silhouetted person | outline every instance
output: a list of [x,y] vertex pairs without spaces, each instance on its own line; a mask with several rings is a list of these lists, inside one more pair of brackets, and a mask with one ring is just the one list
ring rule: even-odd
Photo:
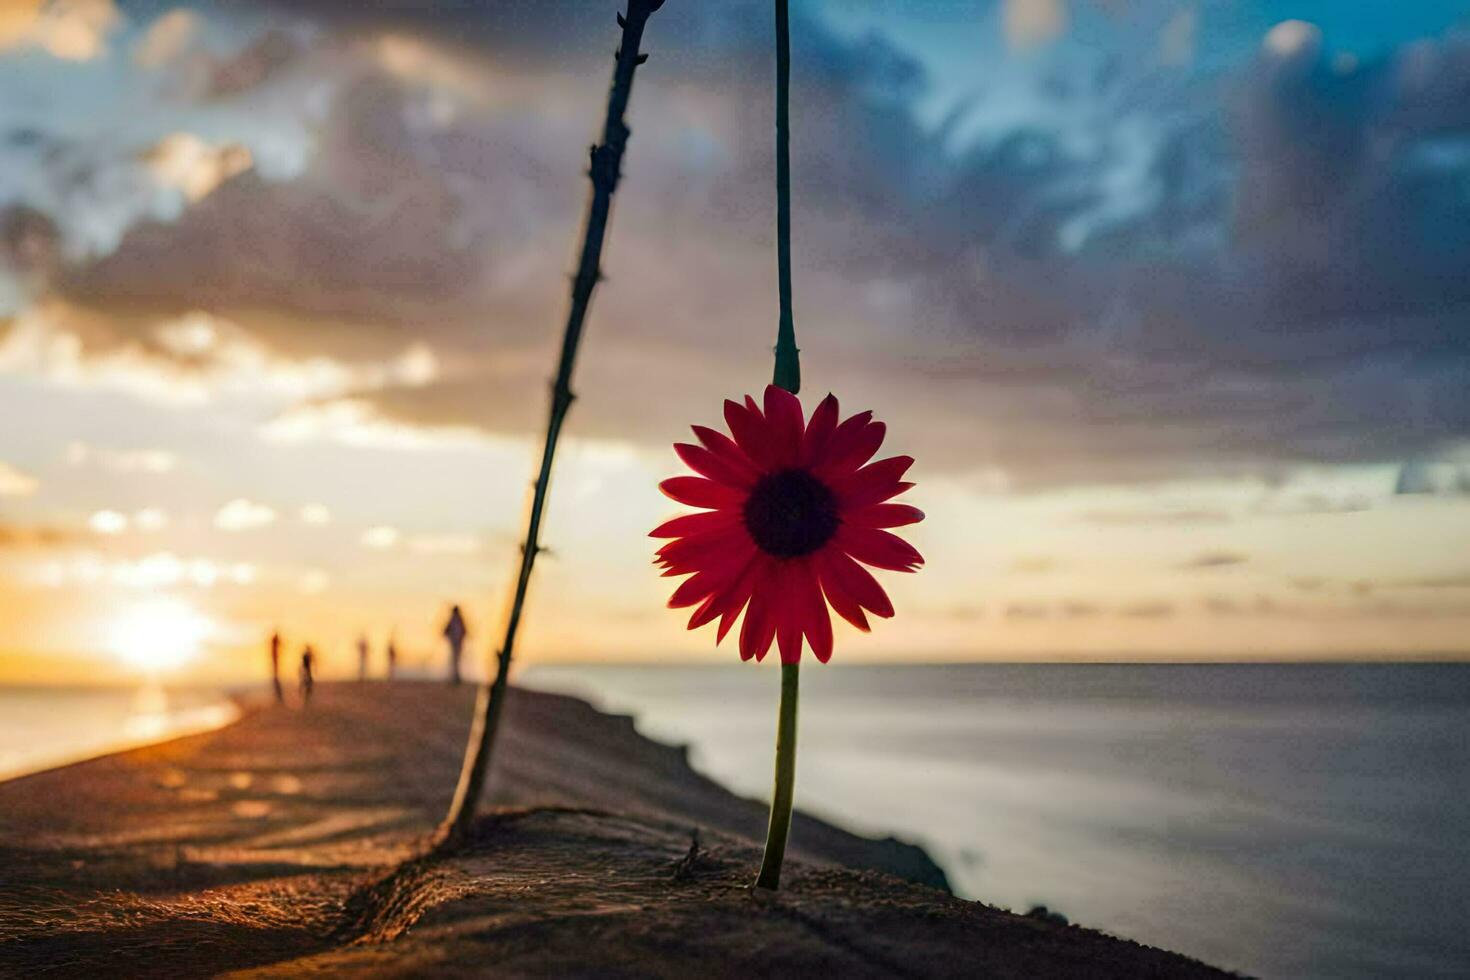
[[450,652],[450,683],[456,685],[461,684],[461,674],[460,665],[464,641],[468,633],[461,610],[458,605],[454,605],[443,633],[448,641]]
[[316,663],[316,656],[311,646],[307,645],[302,651],[299,672],[300,695],[303,705],[309,703],[314,685],[314,674]]
[[282,639],[278,631],[272,634],[269,645],[272,681],[274,692],[277,703],[284,703],[284,694],[280,676],[280,660]]
[[369,641],[366,635],[363,634],[358,637],[357,647],[359,664],[359,680],[363,681],[367,679],[368,671],[368,664],[370,649]]
[[395,637],[391,633],[386,647],[387,671],[387,677],[391,680],[395,677],[397,660],[398,656]]

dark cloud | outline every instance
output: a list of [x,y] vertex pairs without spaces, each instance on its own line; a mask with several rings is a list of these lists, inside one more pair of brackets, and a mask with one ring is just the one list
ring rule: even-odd
[[1275,515],[1294,514],[1333,514],[1362,512],[1372,508],[1373,502],[1369,496],[1357,493],[1337,495],[1313,492],[1288,494],[1280,493],[1267,494],[1251,506],[1254,513]]
[[1247,563],[1250,559],[1247,555],[1234,552],[1219,551],[1203,552],[1182,563],[1178,567],[1184,570],[1205,570],[1236,566]]
[[[1470,200],[1463,192],[1470,165],[1453,150],[1469,137],[1470,42],[1454,37],[1401,49],[1377,63],[1348,66],[1324,43],[1238,65],[1225,87],[1135,66],[1121,37],[1106,72],[1092,62],[1056,69],[1036,83],[1037,118],[964,141],[916,121],[930,82],[919,62],[880,37],[841,38],[816,21],[801,21],[797,35],[796,165],[798,322],[811,382],[892,407],[905,438],[936,469],[1004,472],[1013,485],[1271,471],[1296,464],[1399,460],[1470,436]],[[113,318],[112,344],[144,337],[159,318],[203,308],[235,321],[284,356],[371,360],[425,342],[444,368],[434,382],[354,393],[385,418],[521,432],[537,424],[582,199],[585,146],[599,119],[615,26],[573,2],[435,7],[406,1],[369,5],[324,2],[278,6],[284,27],[241,49],[227,94],[239,99],[290,64],[293,85],[330,80],[335,93],[306,172],[282,181],[247,172],[172,220],[135,225],[112,254],[68,270],[55,289],[68,303]],[[631,115],[634,134],[581,375],[580,431],[664,441],[681,415],[708,421],[716,396],[754,387],[767,370],[772,292],[769,9],[757,3],[670,5],[655,17]],[[1229,516],[1196,510],[1163,514],[1085,514],[1093,523],[1220,523]],[[428,40],[419,60],[385,63],[378,43],[386,32]],[[1129,141],[1127,125],[1145,117],[1158,139]],[[292,25],[319,20],[325,36],[308,45]],[[1145,176],[1123,193],[1114,177],[1124,170]],[[983,95],[956,116],[986,118]]]
[[15,204],[0,209],[0,264],[24,278],[48,277],[54,272],[60,260],[61,234],[52,218],[40,210],[25,204]]
[[1059,604],[1059,610],[1062,617],[1070,619],[1079,619],[1092,618],[1100,614],[1100,609],[1095,604],[1080,600],[1066,600]]
[[1172,602],[1151,600],[1133,603],[1125,606],[1119,610],[1119,614],[1125,618],[1154,620],[1172,618],[1176,613],[1176,607]]
[[1401,468],[1395,486],[1395,493],[1401,495],[1424,495],[1443,496],[1470,495],[1470,461],[1453,458],[1413,459]]
[[1394,583],[1395,587],[1411,589],[1470,589],[1470,573],[1465,574],[1437,576],[1407,580],[1399,583]]
[[1010,621],[1030,621],[1051,619],[1052,611],[1050,604],[1043,602],[1014,602],[1008,604],[1003,611],[1004,618]]

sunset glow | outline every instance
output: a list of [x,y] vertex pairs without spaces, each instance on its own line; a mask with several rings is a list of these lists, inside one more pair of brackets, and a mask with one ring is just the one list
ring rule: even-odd
[[[1392,18],[1356,5],[1121,3],[891,4],[815,0],[802,6],[793,82],[796,303],[808,413],[828,391],[881,409],[891,441],[913,456],[925,521],[911,536],[929,572],[890,585],[903,628],[859,635],[836,623],[844,660],[1460,657],[1470,652],[1470,438],[1464,346],[1468,157],[1450,137],[1467,35],[1442,5],[1403,5]],[[25,13],[0,38],[0,173],[0,401],[0,416],[27,421],[0,434],[0,681],[61,680],[96,665],[169,664],[190,677],[260,678],[265,638],[280,629],[292,656],[312,642],[326,677],[353,673],[360,632],[379,650],[393,634],[407,666],[441,662],[443,615],[459,602],[471,627],[466,669],[481,669],[505,609],[566,298],[569,246],[579,236],[586,150],[603,112],[586,94],[607,53],[603,19],[557,14],[487,30],[472,6],[429,19],[379,5],[203,3],[175,11],[97,0],[94,19]],[[679,512],[656,492],[690,423],[719,425],[719,404],[769,380],[772,306],[769,39],[746,8],[688,4],[661,12],[662,44],[628,122],[636,132],[581,357],[517,661],[721,659],[661,611],[663,585],[648,575],[645,531]],[[168,653],[158,651],[127,611],[161,592],[219,628],[204,645],[196,619],[165,614]],[[856,133],[870,153],[831,153]]]
[[198,656],[203,642],[210,634],[212,625],[208,619],[186,602],[172,597],[159,597],[145,600],[130,607],[113,622],[110,629],[112,650],[131,668],[149,674],[163,673],[177,670]]

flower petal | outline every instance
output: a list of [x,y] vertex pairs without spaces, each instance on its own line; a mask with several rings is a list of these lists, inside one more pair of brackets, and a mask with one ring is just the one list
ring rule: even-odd
[[842,586],[835,568],[835,560],[843,557],[839,551],[828,550],[821,552],[817,563],[820,574],[820,583],[824,593],[835,611],[844,619],[863,632],[870,632],[870,626],[857,599]]
[[725,529],[737,523],[740,519],[739,512],[733,510],[705,511],[682,515],[668,520],[650,532],[648,536],[654,538],[675,538]]
[[769,447],[765,421],[747,395],[747,405],[743,406],[729,399],[724,402],[724,417],[737,446],[753,463],[760,471],[772,466],[772,457]]
[[746,496],[745,492],[737,488],[726,486],[701,477],[682,476],[666,479],[659,484],[659,488],[664,494],[677,502],[691,506],[711,509],[732,508],[742,504]]
[[726,486],[749,488],[755,481],[755,471],[748,467],[742,468],[732,464],[704,447],[683,443],[675,443],[674,449],[683,462],[698,473]]
[[836,429],[839,412],[839,404],[835,396],[829,393],[813,412],[804,433],[800,462],[809,465],[822,457],[828,443]]
[[891,602],[882,588],[868,571],[847,555],[833,553],[830,565],[834,580],[844,592],[850,595],[863,607],[881,618],[891,618],[894,612]]
[[717,630],[716,645],[720,644],[727,634],[751,597],[751,590],[750,583],[745,583],[742,588],[741,594],[733,601],[727,604],[723,613]]
[[693,570],[724,565],[731,561],[748,561],[754,551],[754,546],[743,526],[736,524],[720,530],[681,538],[667,542],[656,553],[658,561],[666,565],[693,565]]
[[884,459],[864,467],[849,476],[833,481],[832,487],[843,510],[864,508],[884,501],[897,494],[901,478],[914,461],[910,456],[898,456]]
[[885,528],[901,527],[922,521],[925,515],[920,509],[905,504],[880,503],[843,514],[844,525],[856,527]]
[[794,598],[798,601],[803,621],[802,630],[808,644],[820,663],[827,663],[831,657],[833,642],[832,626],[827,606],[820,587],[817,570],[811,562],[802,562],[800,572],[799,587],[794,593]]
[[896,571],[911,572],[924,563],[924,559],[912,545],[888,531],[871,528],[848,527],[841,528],[836,538],[837,547],[858,561],[871,566]]
[[718,584],[708,572],[701,571],[693,575],[682,583],[671,596],[667,604],[669,608],[682,608],[695,605],[701,602],[718,587]]
[[[719,617],[726,617],[726,621],[731,622],[750,597],[753,571],[759,560],[757,553],[752,549],[739,575],[727,586],[711,595],[690,620],[689,629],[695,629]],[[723,630],[717,638],[717,645],[724,635]]]
[[758,475],[757,467],[748,455],[726,434],[702,425],[692,425],[691,429],[702,444],[714,454],[742,471],[747,471],[753,476]]
[[721,611],[717,604],[718,594],[712,594],[703,601],[692,615],[687,625],[687,629],[692,631],[697,629],[718,617]]
[[764,395],[764,406],[768,433],[773,449],[773,459],[780,466],[794,466],[799,462],[802,441],[805,425],[799,400],[788,391],[772,384],[766,387]]
[[828,442],[822,459],[814,462],[813,469],[821,475],[835,477],[851,473],[871,459],[881,445],[886,433],[885,423],[871,421],[871,412],[865,412],[846,420],[835,430]]
[[800,662],[804,613],[797,594],[800,583],[799,563],[787,561],[781,564],[778,586],[772,599],[772,607],[774,611],[778,647],[783,664]]
[[721,565],[708,567],[696,572],[678,587],[668,601],[669,608],[682,608],[696,605],[701,602],[708,596],[723,589],[739,576],[746,563],[738,557],[725,560]]
[[742,660],[750,660],[753,656],[758,662],[763,659],[771,644],[775,634],[775,622],[770,616],[764,588],[758,587],[753,594],[743,622],[740,637],[740,649]]

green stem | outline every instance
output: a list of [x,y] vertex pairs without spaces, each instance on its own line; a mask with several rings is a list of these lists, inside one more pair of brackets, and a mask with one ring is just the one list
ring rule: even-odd
[[756,886],[775,891],[778,886],[792,816],[796,762],[798,688],[799,682],[799,663],[782,663],[782,678],[776,751],[775,778],[765,851]]
[[635,68],[648,57],[638,53],[647,18],[661,7],[664,0],[629,0],[626,16],[617,17],[622,33],[610,90],[601,143],[591,148],[589,175],[592,186],[578,268],[572,280],[571,301],[550,406],[548,422],[538,476],[533,486],[515,588],[507,616],[504,639],[497,656],[497,671],[492,686],[480,688],[470,735],[455,796],[439,832],[442,843],[461,839],[469,827],[489,771],[504,702],[517,633],[539,545],[541,527],[554,456],[566,415],[574,397],[570,385],[584,323],[595,285],[602,279],[600,262],[613,196],[620,176],[621,164],[630,131],[623,120],[631,94]]
[[790,48],[788,17],[788,0],[776,0],[776,169],[777,191],[777,239],[779,318],[773,384],[795,394],[799,392],[801,379],[798,349],[796,345],[792,295],[791,256],[791,212],[789,122]]
[[[797,395],[800,385],[799,350],[796,345],[792,296],[791,256],[791,209],[789,125],[790,51],[788,0],[775,0],[776,66],[776,136],[777,242],[779,317],[773,384]],[[775,777],[766,844],[756,887],[775,891],[778,887],[794,802],[799,663],[783,663],[776,751]]]

